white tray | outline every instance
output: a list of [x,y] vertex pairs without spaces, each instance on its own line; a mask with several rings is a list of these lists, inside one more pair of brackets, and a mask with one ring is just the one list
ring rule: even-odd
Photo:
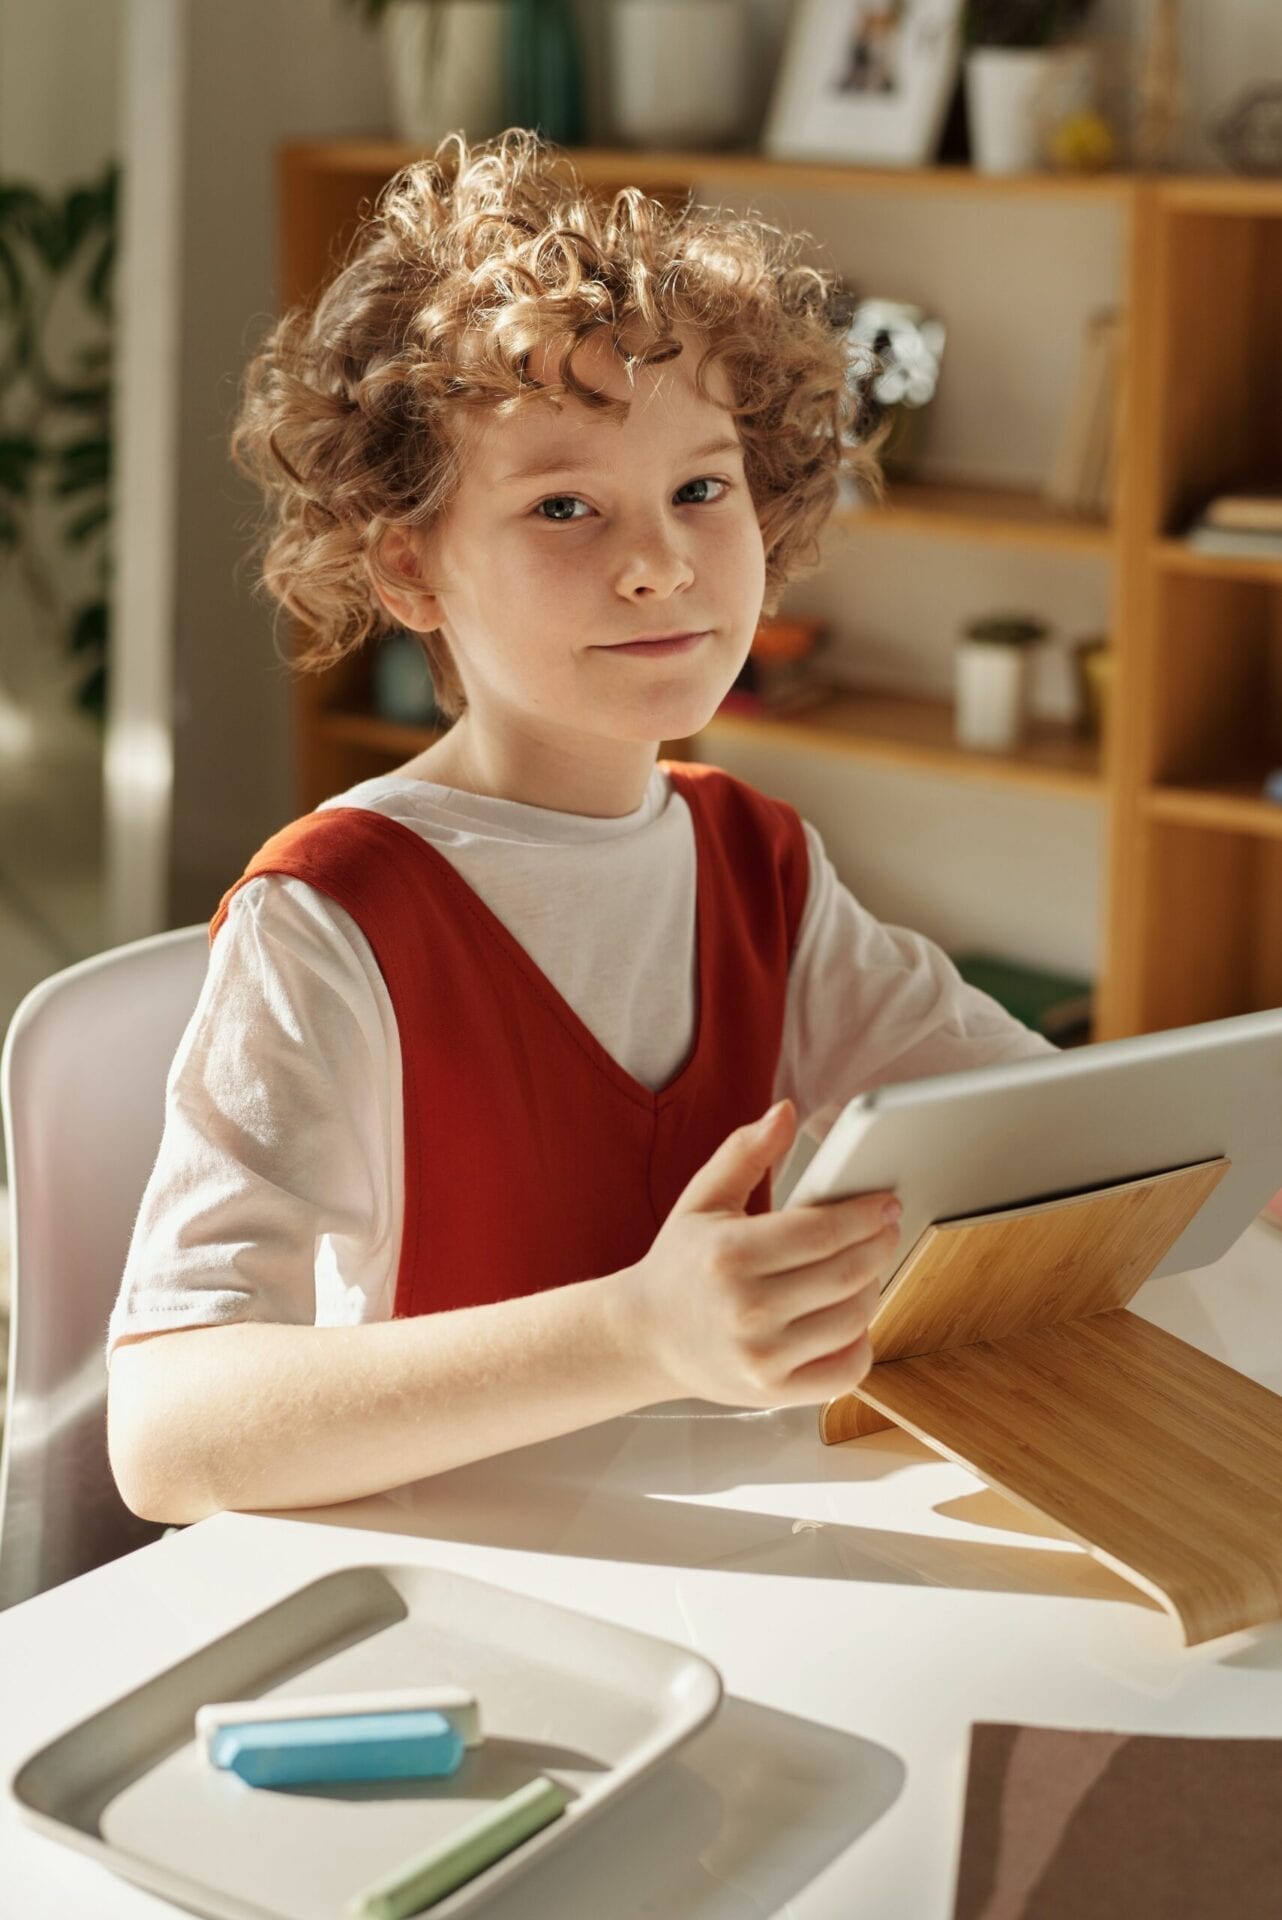
[[[721,1697],[721,1678],[706,1660],[678,1646],[458,1575],[416,1566],[360,1565],[303,1586],[74,1727],[27,1759],[8,1786],[26,1821],[159,1895],[215,1920],[339,1920],[348,1899],[492,1801],[545,1772],[576,1795],[563,1817],[429,1910],[434,1920],[470,1913],[497,1889],[572,1834],[713,1716]],[[479,1697],[485,1740],[451,1780],[258,1790],[207,1763],[193,1734],[196,1707],[217,1700],[436,1684],[463,1684]]]

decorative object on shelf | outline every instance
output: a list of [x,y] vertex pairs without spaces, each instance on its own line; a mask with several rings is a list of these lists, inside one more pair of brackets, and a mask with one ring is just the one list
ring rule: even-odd
[[973,164],[980,173],[1001,174],[1037,171],[1054,159],[1053,143],[1064,127],[1094,113],[1095,59],[1094,49],[1068,40],[1084,21],[1092,0],[967,0],[962,24],[966,50],[964,85]]
[[929,163],[936,154],[959,67],[961,0],[857,0],[835,6],[828,0],[798,0],[763,136],[766,151],[778,157],[828,159],[858,164],[913,168]]
[[1209,131],[1232,170],[1246,175],[1266,177],[1282,177],[1282,86],[1272,85],[1251,90],[1240,96],[1228,113],[1212,125]]
[[956,699],[955,732],[958,745],[988,751],[1006,750],[1018,744],[1023,734],[1026,716],[1029,648],[1044,639],[1050,629],[1036,618],[1020,615],[998,615],[970,621],[956,650]]
[[1120,314],[1112,308],[1092,312],[1087,321],[1078,377],[1061,422],[1059,440],[1043,492],[1047,501],[1069,513],[1106,518],[1111,509],[1115,480],[1118,394],[1122,346]]
[[1106,171],[1116,162],[1118,150],[1117,139],[1107,119],[1095,107],[1075,110],[1049,133],[1046,153],[1054,168],[1060,172],[1089,174]]
[[1185,92],[1181,46],[1181,0],[1149,0],[1149,22],[1139,86],[1139,110],[1135,141],[1136,165],[1143,171],[1173,170],[1179,165]]
[[403,629],[384,636],[373,653],[371,691],[373,709],[380,718],[400,724],[429,726],[440,724],[428,662],[422,644],[416,636]]
[[816,655],[828,632],[823,622],[809,617],[762,616],[748,658],[721,705],[722,712],[795,713],[812,708],[827,699],[831,690],[815,674]]
[[946,334],[945,326],[914,305],[869,297],[857,303],[847,331],[851,383],[865,389],[873,415],[868,426],[874,430],[889,413],[891,430],[878,451],[879,463],[890,478],[909,476],[920,452],[920,430],[925,410],[936,394]]
[[506,124],[504,60],[509,11],[508,0],[352,0],[368,21],[381,23],[384,39],[393,130],[400,140],[433,149],[447,133],[461,128],[473,142],[500,132]]
[[743,0],[613,0],[609,8],[612,116],[620,139],[632,146],[697,149],[728,146],[745,137],[749,102],[749,22]]
[[1073,649],[1073,662],[1079,702],[1079,728],[1089,739],[1102,739],[1107,727],[1114,666],[1114,655],[1107,636],[1092,636],[1078,642]]
[[506,58],[506,123],[534,129],[551,141],[568,147],[582,144],[586,130],[582,46],[573,0],[509,0],[510,14]]
[[984,953],[952,955],[956,969],[966,983],[989,995],[1010,1014],[1060,1047],[1083,1044],[1089,1040],[1093,1015],[1093,988],[1091,980],[1071,975],[1063,975]]

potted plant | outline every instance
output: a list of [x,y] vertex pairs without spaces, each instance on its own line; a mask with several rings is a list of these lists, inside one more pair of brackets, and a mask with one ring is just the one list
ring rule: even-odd
[[1091,0],[967,0],[963,15],[966,105],[974,167],[984,173],[1008,173],[1035,170],[1044,162],[1047,145],[1058,125],[1073,115],[1087,112],[1093,103],[1094,50],[1073,40],[1090,10]]
[[956,739],[961,746],[986,750],[1005,750],[1017,744],[1024,730],[1029,649],[1047,636],[1049,629],[1043,621],[1026,615],[1006,614],[981,617],[965,624],[956,655]]

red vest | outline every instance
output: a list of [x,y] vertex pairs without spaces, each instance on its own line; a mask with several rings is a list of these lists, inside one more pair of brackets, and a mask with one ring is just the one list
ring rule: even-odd
[[[653,1093],[613,1060],[510,933],[440,853],[409,828],[366,808],[311,813],[270,838],[223,900],[210,928],[213,943],[237,886],[268,872],[304,880],[350,913],[370,944],[396,1013],[402,1057],[404,1132],[404,1223],[395,1299],[397,1317],[496,1301],[623,1269],[642,1257],[686,1183],[734,1128],[759,1116],[770,1104],[782,1036],[789,963],[809,886],[803,824],[793,810],[712,767],[668,764],[665,769],[692,812],[696,840],[698,1001],[694,1042],[686,1062],[662,1090]],[[769,1177],[752,1194],[750,1212],[769,1209]]]

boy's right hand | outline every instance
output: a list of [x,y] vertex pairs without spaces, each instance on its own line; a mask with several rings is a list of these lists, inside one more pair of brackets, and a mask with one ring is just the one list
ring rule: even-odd
[[759,1407],[818,1402],[850,1390],[865,1376],[873,1359],[867,1333],[881,1284],[893,1267],[898,1234],[899,1204],[888,1191],[752,1216],[744,1208],[762,1176],[791,1148],[797,1129],[795,1109],[784,1100],[757,1122],[734,1131],[687,1185],[643,1260],[616,1277],[626,1292],[632,1328],[666,1386],[656,1397],[696,1397],[724,1404]]

